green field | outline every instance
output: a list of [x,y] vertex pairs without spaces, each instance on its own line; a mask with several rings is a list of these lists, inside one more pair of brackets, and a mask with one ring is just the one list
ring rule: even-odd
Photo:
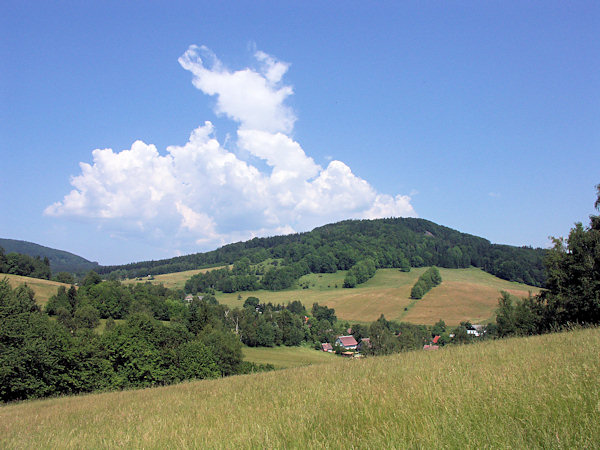
[[485,342],[471,345],[444,348],[436,352],[417,351],[385,357],[350,360],[334,357],[331,363],[220,379],[185,383],[168,387],[31,401],[0,407],[0,448],[386,448],[597,448],[600,441],[600,395],[598,349],[600,345],[600,328],[565,333]]
[[59,286],[63,286],[69,289],[70,285],[53,281],[46,280],[14,275],[4,274],[0,274],[0,279],[7,278],[11,287],[14,288],[22,284],[26,284],[34,291],[36,300],[39,305],[42,306],[46,304],[50,297],[54,296],[57,292]]
[[373,278],[353,289],[342,288],[345,271],[339,271],[334,274],[310,274],[300,278],[300,284],[308,283],[309,289],[296,288],[283,291],[266,291],[244,292],[231,294],[217,293],[217,300],[231,307],[241,307],[248,296],[256,296],[263,302],[280,303],[284,304],[298,299],[309,309],[315,302],[335,309],[338,319],[361,322],[370,322],[376,320],[383,313],[388,320],[400,320],[423,324],[432,324],[442,319],[449,325],[458,325],[461,321],[468,320],[475,324],[492,320],[501,290],[507,291],[519,297],[526,297],[529,291],[537,293],[540,289],[522,284],[502,280],[477,268],[461,269],[439,269],[443,280],[441,285],[428,292],[423,299],[415,302],[410,300],[410,292],[413,285],[426,268],[419,268],[407,273],[394,269],[379,269]]
[[260,364],[271,364],[277,368],[284,368],[297,367],[315,364],[327,363],[337,359],[336,355],[316,350],[313,348],[304,346],[300,347],[288,347],[283,346],[274,348],[262,347],[243,347],[244,360]]

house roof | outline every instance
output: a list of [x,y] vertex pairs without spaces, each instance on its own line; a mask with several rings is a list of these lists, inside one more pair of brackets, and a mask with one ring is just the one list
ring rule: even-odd
[[435,345],[424,345],[423,349],[426,350],[438,350],[439,348],[439,346]]
[[349,336],[339,336],[338,338],[341,344],[345,347],[353,346],[357,346],[358,344],[354,337],[351,335],[347,335]]
[[437,335],[433,338],[432,342],[435,344],[437,344],[440,338],[440,337],[441,336]]
[[326,351],[333,350],[333,348],[331,344],[329,343],[322,343],[321,346],[323,351]]

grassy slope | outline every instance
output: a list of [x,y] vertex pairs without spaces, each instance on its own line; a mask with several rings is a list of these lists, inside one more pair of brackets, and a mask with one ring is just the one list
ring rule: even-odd
[[65,286],[68,290],[71,285],[52,281],[15,275],[4,274],[0,274],[0,279],[7,278],[12,288],[15,288],[22,284],[26,284],[33,289],[37,303],[41,306],[45,305],[49,299],[51,297],[56,294],[59,286]]
[[238,300],[238,293],[217,295],[218,301],[232,307],[241,306],[247,296],[257,296],[262,302],[285,303],[298,299],[309,308],[315,302],[335,308],[338,318],[346,320],[368,322],[376,320],[382,313],[389,320],[400,320],[424,324],[432,324],[442,319],[449,325],[456,325],[465,319],[477,323],[490,320],[493,316],[501,290],[506,290],[520,297],[528,296],[528,291],[539,292],[538,288],[499,279],[477,268],[463,269],[439,269],[443,280],[441,285],[432,290],[421,300],[413,303],[410,299],[410,292],[413,285],[426,268],[420,268],[404,274],[396,269],[380,269],[372,279],[353,289],[342,289],[345,272],[341,271],[335,274],[311,274],[302,278],[300,282],[309,281],[310,289],[299,288],[275,292],[269,291],[241,292],[242,299]]
[[336,359],[330,364],[214,380],[187,383],[170,387],[34,401],[0,407],[0,448],[86,448],[111,447],[144,448],[567,448],[596,448],[600,439],[599,404],[600,392],[598,355],[600,328],[567,333],[491,342],[444,349],[437,352],[414,352],[386,357],[361,360]]

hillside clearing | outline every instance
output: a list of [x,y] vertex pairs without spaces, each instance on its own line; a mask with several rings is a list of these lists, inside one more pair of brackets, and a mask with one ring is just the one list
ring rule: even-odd
[[460,448],[468,447],[513,448],[595,448],[600,440],[600,424],[597,420],[600,394],[598,354],[600,329],[588,329],[574,332],[489,342],[459,347],[448,347],[436,352],[417,351],[386,357],[351,360],[338,359],[330,364],[181,384],[168,387],[60,398],[7,405],[0,408],[0,448],[75,448],[86,447],[171,448]]
[[53,281],[22,276],[6,274],[0,274],[0,279],[7,278],[10,285],[13,289],[22,284],[26,284],[34,291],[36,302],[41,306],[45,305],[49,299],[57,293],[59,287],[63,285],[66,289],[70,289],[70,285]]
[[163,284],[166,288],[173,289],[183,289],[187,280],[188,280],[194,275],[221,268],[223,266],[217,267],[200,269],[157,275],[150,277],[144,277],[140,279],[127,279],[123,281],[123,284],[133,284],[143,282],[149,282],[153,284]]
[[462,321],[468,320],[474,323],[492,321],[501,290],[505,290],[519,297],[526,297],[530,291],[535,294],[540,289],[518,283],[502,280],[477,268],[461,269],[439,269],[443,280],[441,285],[431,290],[411,307],[410,292],[413,285],[426,268],[418,268],[405,273],[395,269],[379,269],[371,280],[352,289],[342,288],[345,271],[339,271],[333,274],[311,274],[300,278],[300,284],[309,284],[309,289],[296,288],[283,291],[269,291],[263,290],[229,294],[217,293],[218,301],[231,307],[241,307],[245,299],[250,296],[258,297],[262,303],[284,304],[299,299],[309,310],[314,302],[334,308],[339,319],[360,322],[370,322],[376,320],[383,313],[388,320],[399,320],[422,324],[433,324],[442,318],[448,325],[457,325]]

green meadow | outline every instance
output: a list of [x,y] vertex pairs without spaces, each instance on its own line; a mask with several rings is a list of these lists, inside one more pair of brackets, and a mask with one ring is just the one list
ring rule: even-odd
[[244,360],[259,364],[271,364],[276,368],[287,368],[318,364],[329,363],[338,358],[335,354],[315,350],[309,346],[292,347],[281,346],[277,347],[243,347]]
[[30,401],[0,406],[0,448],[409,448],[597,448],[600,441],[600,367],[597,350],[600,346],[600,329],[585,329],[571,332],[447,347],[435,352],[420,351],[356,360],[333,358],[328,363],[214,380],[197,381],[166,387]]

